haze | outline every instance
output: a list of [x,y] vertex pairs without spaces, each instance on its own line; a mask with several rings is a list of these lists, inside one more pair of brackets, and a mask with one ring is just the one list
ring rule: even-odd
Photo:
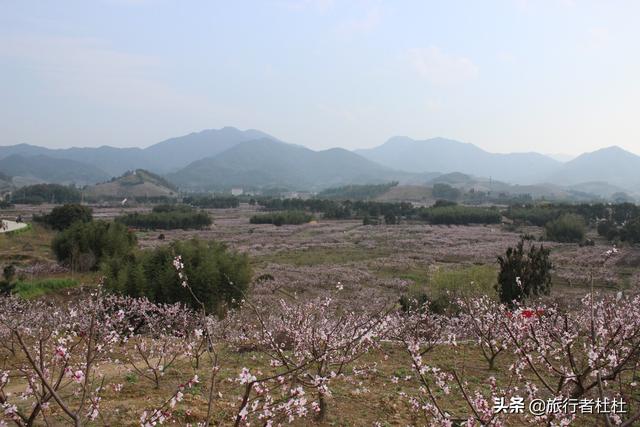
[[429,2],[340,1],[336,0],[225,2],[194,2],[129,0],[42,2],[19,0],[0,3],[0,145],[26,143],[52,147],[87,146],[147,146],[167,138],[204,129],[231,126],[260,129],[286,141],[317,149],[339,146],[350,149],[377,146],[395,134],[421,139],[440,136],[472,143],[492,152],[534,151],[558,154],[576,154],[615,144],[640,154],[640,123],[637,119],[640,65],[637,49],[640,2],[555,1]]

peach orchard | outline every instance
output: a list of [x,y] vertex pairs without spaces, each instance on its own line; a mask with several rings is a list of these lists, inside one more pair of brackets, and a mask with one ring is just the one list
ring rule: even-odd
[[[400,349],[407,354],[404,379],[394,375],[385,379],[387,385],[411,380],[416,387],[398,393],[415,426],[583,425],[632,426],[639,422],[640,296],[586,294],[579,304],[569,309],[533,301],[506,306],[486,297],[456,299],[456,310],[446,315],[430,312],[425,306],[401,311],[394,302],[372,299],[348,304],[336,296],[345,291],[339,282],[333,291],[305,300],[276,287],[254,299],[248,297],[221,319],[203,309],[193,310],[180,305],[158,305],[149,301],[104,294],[100,286],[83,299],[54,307],[45,301],[26,301],[11,297],[0,299],[0,425],[113,425],[113,411],[104,410],[109,398],[123,389],[123,377],[113,374],[115,366],[137,376],[150,390],[171,390],[153,405],[139,408],[135,424],[144,426],[169,425],[272,425],[322,423],[331,411],[335,387],[346,387],[367,396],[367,378],[380,373],[380,367],[389,361],[389,349]],[[472,381],[462,361],[470,346],[478,350],[487,364],[482,377]],[[200,415],[192,416],[185,395],[196,388],[202,397]],[[236,354],[251,354],[255,364],[229,371]],[[192,293],[179,256],[173,263],[187,293]],[[531,412],[529,402],[555,402],[551,410]],[[442,367],[432,355],[438,348],[453,362]],[[592,403],[612,402],[607,410]],[[179,375],[166,375],[177,368]]]

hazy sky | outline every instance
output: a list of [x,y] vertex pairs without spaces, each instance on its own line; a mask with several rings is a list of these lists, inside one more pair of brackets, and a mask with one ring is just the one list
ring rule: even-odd
[[640,154],[640,1],[521,0],[471,1],[260,0],[252,1],[124,0],[58,1],[0,0],[0,146],[24,142],[52,147],[113,145],[118,146],[146,146],[164,139],[203,129],[231,126],[260,129],[282,139],[316,149],[340,146],[350,149],[377,146],[393,135],[407,135],[418,139],[441,136],[473,143],[493,152],[536,151],[547,153],[578,153],[616,144]]

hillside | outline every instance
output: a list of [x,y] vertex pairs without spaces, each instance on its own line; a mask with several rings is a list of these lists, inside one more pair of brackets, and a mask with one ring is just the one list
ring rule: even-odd
[[163,178],[145,170],[139,169],[126,173],[118,178],[114,178],[110,181],[86,187],[84,191],[85,196],[90,199],[98,199],[103,198],[108,199],[141,198],[177,197],[177,190]]
[[532,183],[560,168],[561,163],[541,154],[535,153],[522,153],[500,154],[487,152],[474,145],[444,138],[436,138],[420,141],[405,137],[393,137],[381,146],[369,149],[355,150],[358,154],[391,168],[413,172],[438,172],[442,173],[461,172],[469,175],[492,177],[499,180],[515,183]]
[[43,182],[63,184],[72,184],[81,185],[92,184],[109,178],[108,174],[100,169],[88,164],[68,159],[53,158],[45,155],[37,155],[27,156],[14,154],[7,157],[0,159],[0,172],[14,177],[33,182]]
[[254,187],[283,187],[293,189],[319,189],[347,184],[370,183],[383,183],[408,175],[384,167],[346,150],[338,148],[321,151],[315,151],[299,146],[287,144],[267,139],[262,139],[242,143],[214,157],[194,162],[176,173],[168,175],[169,180],[182,188],[206,190],[228,188],[232,186]]

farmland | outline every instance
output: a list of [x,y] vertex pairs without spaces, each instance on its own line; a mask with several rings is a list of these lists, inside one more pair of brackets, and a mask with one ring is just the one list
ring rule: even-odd
[[[537,239],[543,234],[543,227],[502,224],[478,225],[432,225],[417,221],[403,221],[394,225],[363,225],[362,220],[324,220],[318,215],[308,223],[293,225],[252,224],[249,219],[257,213],[258,207],[243,204],[233,209],[205,209],[213,225],[197,230],[134,230],[140,250],[149,250],[194,238],[219,242],[249,257],[253,277],[244,307],[206,326],[215,352],[204,348],[199,313],[155,307],[174,330],[189,330],[185,335],[165,336],[159,332],[124,335],[98,352],[90,381],[65,380],[60,392],[69,408],[80,407],[78,418],[85,424],[132,425],[161,422],[194,425],[208,418],[215,425],[235,424],[242,409],[242,395],[247,389],[252,405],[242,422],[264,418],[301,425],[421,425],[435,422],[438,410],[425,404],[420,410],[413,399],[423,399],[425,383],[433,387],[434,398],[454,420],[470,414],[463,391],[480,390],[491,405],[491,397],[500,394],[486,385],[494,378],[504,394],[514,393],[510,368],[520,360],[511,351],[498,356],[494,369],[488,369],[483,354],[470,332],[450,325],[441,331],[435,322],[426,332],[437,334],[419,343],[423,347],[433,340],[431,349],[421,357],[430,366],[465,377],[465,385],[446,398],[447,388],[457,388],[453,378],[426,379],[415,366],[415,355],[381,325],[399,320],[376,318],[384,312],[395,317],[401,296],[447,297],[449,291],[474,298],[486,294],[493,298],[498,269],[496,258],[525,234]],[[37,224],[22,233],[0,237],[0,257],[15,264],[20,283],[17,293],[44,312],[51,302],[57,309],[39,318],[42,322],[65,323],[65,314],[79,312],[71,330],[92,319],[92,312],[74,304],[80,301],[99,312],[112,303],[123,307],[133,303],[122,300],[95,302],[99,272],[73,272],[56,262],[49,244],[55,233]],[[631,299],[640,285],[640,249],[632,245],[621,246],[610,260],[601,261],[612,245],[589,229],[587,236],[595,245],[544,241],[553,263],[551,293],[533,303],[549,310],[579,310],[591,289],[612,299],[620,291]],[[322,417],[315,416],[318,385],[287,369],[286,362],[301,367],[318,362],[316,358],[305,353],[301,335],[291,338],[305,355],[280,355],[258,336],[263,327],[284,334],[297,327],[318,332],[321,325],[314,322],[347,309],[371,323],[372,342],[350,350],[349,363],[342,363],[341,350],[355,344],[347,339],[352,325],[335,320],[334,330],[344,330],[327,354],[327,367],[318,368],[326,377],[328,392],[321,393]],[[28,384],[10,366],[26,362],[13,335],[6,347],[0,371],[7,370],[10,381],[4,385],[4,396],[19,396]],[[66,363],[84,376],[81,352],[46,360],[54,373]],[[111,221],[124,213],[146,212],[150,209],[92,207],[94,218]],[[52,425],[65,425],[68,414],[52,401],[41,414]],[[26,219],[51,207],[17,206],[5,216],[21,215]],[[490,306],[478,306],[474,313],[489,316],[497,326],[502,320]],[[83,408],[77,391],[103,384],[100,393],[87,397]],[[507,426],[541,422],[516,416],[503,417]],[[111,334],[121,329],[112,317],[98,334]],[[416,331],[436,321],[414,313]],[[633,384],[636,373],[624,371],[618,378],[621,384]],[[593,425],[593,418],[586,416],[576,419],[574,425]],[[21,413],[28,413],[28,404],[13,399]],[[522,381],[536,381],[531,370],[525,369]],[[280,374],[283,384],[260,379]],[[79,341],[76,349],[92,348],[91,341]],[[457,346],[447,342],[450,333],[458,334]],[[266,395],[273,399],[269,412],[264,410]],[[329,296],[332,302],[325,307],[316,304]],[[626,398],[639,398],[637,394],[624,389]],[[56,342],[43,341],[55,354]],[[406,320],[396,330],[410,327],[412,320]],[[74,343],[78,336],[69,335],[64,342]],[[290,391],[300,386],[306,397]],[[40,398],[52,399],[45,389]],[[135,351],[145,341],[147,350]],[[132,312],[143,309],[134,304]],[[334,379],[329,372],[340,371]]]

